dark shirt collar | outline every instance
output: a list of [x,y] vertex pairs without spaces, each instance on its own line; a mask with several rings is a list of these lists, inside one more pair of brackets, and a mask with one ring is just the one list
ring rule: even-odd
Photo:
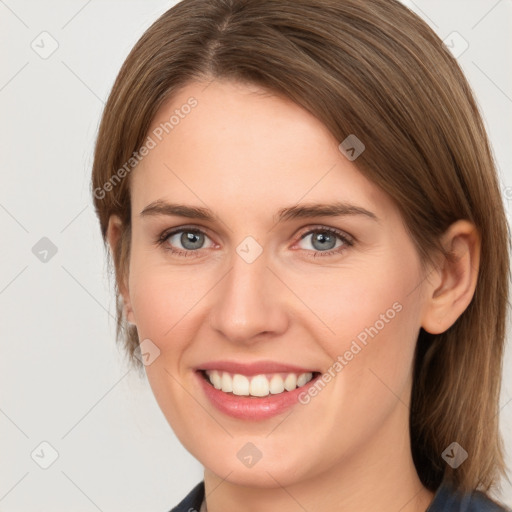
[[[437,490],[431,503],[425,512],[507,512],[507,510],[493,501],[484,493],[477,491],[465,494],[457,492],[447,483],[443,483]],[[205,494],[204,481],[200,481],[189,493],[171,512],[199,512]]]

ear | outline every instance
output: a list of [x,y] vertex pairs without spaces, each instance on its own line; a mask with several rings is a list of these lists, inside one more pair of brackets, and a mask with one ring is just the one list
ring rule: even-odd
[[442,257],[439,266],[434,269],[432,276],[427,279],[428,284],[426,288],[428,292],[422,318],[422,327],[431,334],[440,334],[452,326],[469,305],[473,297],[477,282],[480,260],[480,236],[476,227],[467,220],[458,220],[450,226],[441,239],[442,244],[452,257]]
[[128,280],[127,277],[120,266],[122,262],[121,259],[122,248],[120,244],[123,230],[123,225],[121,219],[116,215],[110,215],[107,230],[106,237],[115,266],[117,285],[123,301],[124,316],[128,323],[135,325],[135,322],[129,294]]

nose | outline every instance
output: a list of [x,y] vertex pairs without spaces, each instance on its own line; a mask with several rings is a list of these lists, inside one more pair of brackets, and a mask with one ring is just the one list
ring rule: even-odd
[[283,284],[268,267],[268,259],[265,251],[254,261],[250,263],[246,261],[235,252],[232,257],[230,270],[215,288],[212,299],[213,303],[210,313],[210,326],[224,337],[234,343],[252,344],[265,339],[273,338],[285,332],[288,327],[289,319],[284,300],[285,288]]

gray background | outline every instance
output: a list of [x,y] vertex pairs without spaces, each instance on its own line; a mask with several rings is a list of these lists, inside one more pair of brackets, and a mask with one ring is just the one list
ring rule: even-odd
[[[202,467],[180,446],[158,407],[145,379],[141,379],[126,365],[114,341],[114,301],[99,230],[90,199],[89,184],[93,146],[103,105],[125,56],[146,28],[175,2],[159,0],[145,1],[82,0],[52,1],[0,0],[2,64],[0,71],[0,137],[2,144],[0,203],[1,254],[0,277],[0,324],[1,328],[0,391],[0,511],[168,511],[202,478]],[[512,0],[403,1],[425,19],[443,40],[454,41],[453,46],[475,92],[487,126],[499,168],[507,210],[512,199],[511,149],[512,135]],[[501,424],[508,454],[508,467],[512,466],[512,376],[506,371],[501,402]],[[500,498],[512,507],[512,486],[505,481]],[[505,364],[511,368],[510,342]]]

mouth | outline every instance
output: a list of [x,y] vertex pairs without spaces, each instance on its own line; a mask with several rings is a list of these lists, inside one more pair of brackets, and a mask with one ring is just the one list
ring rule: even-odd
[[267,397],[270,395],[279,395],[294,391],[305,386],[321,373],[315,371],[305,372],[287,372],[265,373],[253,375],[248,375],[220,370],[213,370],[198,370],[203,379],[212,387],[228,395],[244,397],[261,398]]
[[205,397],[213,407],[223,414],[240,420],[253,421],[265,420],[284,413],[289,409],[300,403],[301,394],[307,393],[307,388],[314,385],[322,374],[318,371],[304,367],[270,361],[237,362],[228,360],[222,361],[217,360],[204,363],[194,369],[197,381]]

